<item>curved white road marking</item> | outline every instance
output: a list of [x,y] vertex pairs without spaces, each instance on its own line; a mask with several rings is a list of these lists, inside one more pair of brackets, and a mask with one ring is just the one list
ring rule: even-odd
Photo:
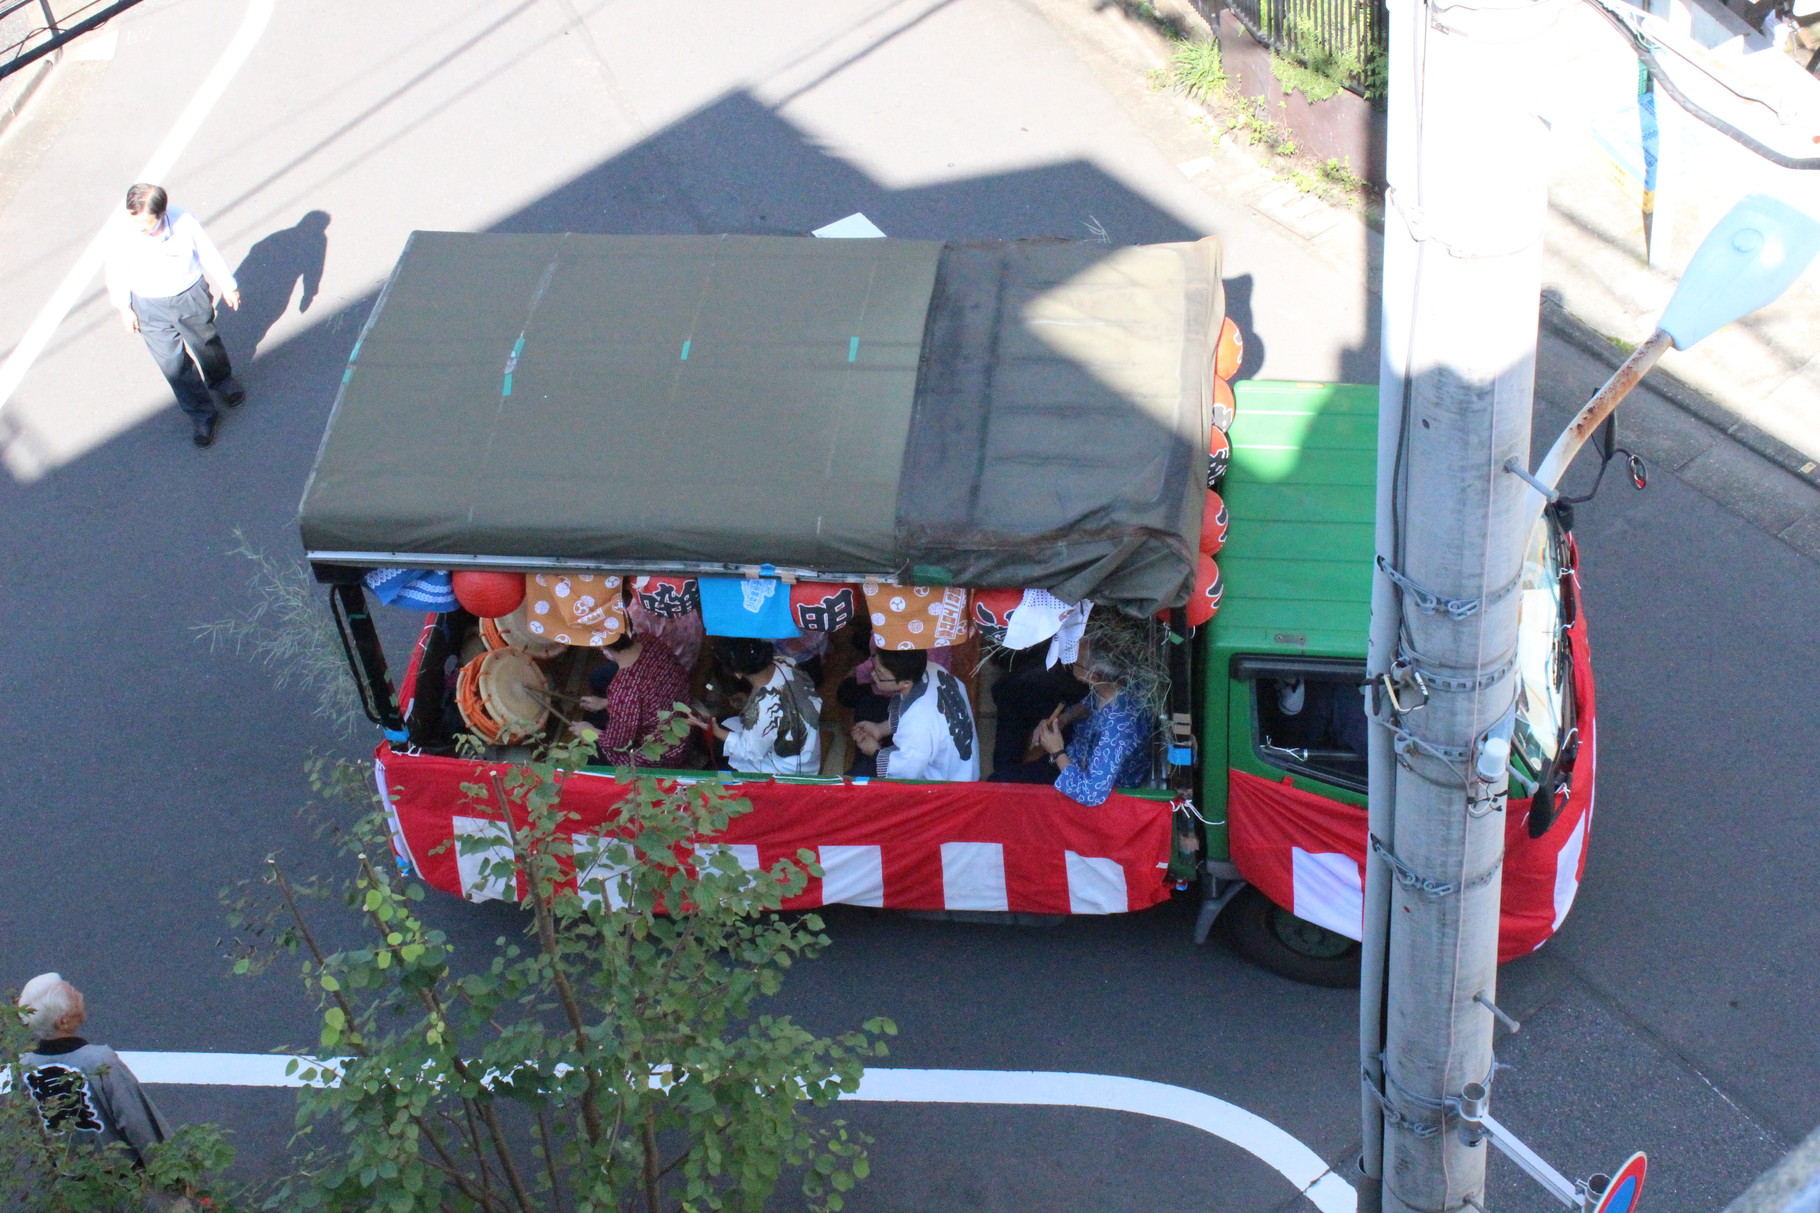
[[[1356,1190],[1301,1141],[1259,1115],[1211,1095],[1168,1084],[1111,1075],[1067,1072],[868,1068],[858,1091],[841,1098],[854,1101],[959,1103],[1080,1107],[1148,1115],[1196,1128],[1236,1145],[1278,1172],[1324,1213],[1356,1213]],[[151,1052],[122,1052],[124,1063],[145,1083],[289,1087],[306,1085],[285,1070],[293,1060],[315,1065],[310,1059],[268,1054]]]
[[[156,182],[165,178],[256,45],[271,17],[276,0],[250,0],[242,24],[173,127],[134,180]],[[112,214],[50,297],[25,334],[0,367],[0,410],[4,409],[30,369],[103,264],[113,218]]]
[[1357,1192],[1304,1143],[1257,1114],[1210,1095],[1169,1084],[1104,1074],[1028,1071],[885,1069],[867,1068],[858,1091],[842,1099],[889,1102],[935,1102],[1067,1106],[1127,1112],[1167,1119],[1208,1132],[1238,1146],[1281,1173],[1324,1213],[1354,1213]]

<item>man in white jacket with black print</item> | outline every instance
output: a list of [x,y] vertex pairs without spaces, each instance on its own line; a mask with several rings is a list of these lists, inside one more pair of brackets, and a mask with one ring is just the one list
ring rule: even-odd
[[714,656],[719,667],[749,684],[751,689],[741,715],[719,722],[698,713],[696,723],[711,730],[723,746],[725,766],[733,771],[765,774],[818,775],[821,763],[820,713],[822,704],[808,678],[787,661],[777,657],[771,642],[753,639],[719,638],[714,641]]
[[854,724],[851,737],[861,754],[876,755],[876,772],[879,777],[935,781],[976,781],[980,778],[979,745],[974,719],[964,686],[948,670],[930,663],[924,650],[876,650],[872,683],[880,695],[892,695],[887,722]]

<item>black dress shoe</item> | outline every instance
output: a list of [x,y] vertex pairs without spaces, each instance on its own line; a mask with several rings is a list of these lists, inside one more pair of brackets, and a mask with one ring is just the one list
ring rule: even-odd
[[194,421],[193,442],[198,448],[205,448],[211,446],[214,441],[216,429],[218,422],[218,415],[212,415]]
[[234,377],[230,376],[223,380],[217,389],[227,407],[232,408],[237,407],[245,401],[247,393]]

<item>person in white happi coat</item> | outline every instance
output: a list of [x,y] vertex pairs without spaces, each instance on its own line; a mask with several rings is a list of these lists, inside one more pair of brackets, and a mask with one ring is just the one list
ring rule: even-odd
[[878,693],[891,696],[888,719],[883,722],[857,722],[852,729],[853,742],[862,754],[874,757],[878,777],[938,781],[976,781],[980,778],[979,742],[971,708],[963,684],[949,671],[929,662],[925,650],[876,650],[873,684]]
[[722,669],[746,682],[751,688],[741,714],[718,723],[698,711],[697,723],[708,729],[723,743],[724,768],[741,772],[792,775],[819,774],[821,759],[820,714],[822,704],[808,678],[788,661],[778,657],[771,642],[757,639],[717,638],[712,642],[715,659]]

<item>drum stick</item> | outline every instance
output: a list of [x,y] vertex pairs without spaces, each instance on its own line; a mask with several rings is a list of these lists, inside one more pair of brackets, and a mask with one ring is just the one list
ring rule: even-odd
[[1064,709],[1065,705],[1059,703],[1046,718],[1033,731],[1032,740],[1028,743],[1025,755],[1025,762],[1035,761],[1046,757],[1046,753],[1040,743],[1033,738],[1047,725],[1055,723]]
[[[527,687],[527,691],[540,702],[555,716],[566,724],[574,724],[578,723],[557,709],[553,701],[557,696]],[[575,702],[564,695],[562,699],[569,702]]]

